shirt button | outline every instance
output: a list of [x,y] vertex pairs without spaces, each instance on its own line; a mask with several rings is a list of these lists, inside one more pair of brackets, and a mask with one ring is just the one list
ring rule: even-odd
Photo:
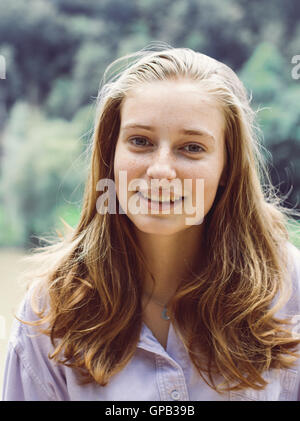
[[177,390],[173,390],[171,393],[171,396],[173,400],[179,400],[180,398],[180,394]]

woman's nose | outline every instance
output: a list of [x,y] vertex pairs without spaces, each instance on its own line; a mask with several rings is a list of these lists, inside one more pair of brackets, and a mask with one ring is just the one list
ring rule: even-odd
[[161,179],[165,178],[168,179],[172,179],[176,178],[176,172],[173,166],[171,156],[170,158],[170,153],[167,151],[161,151],[161,152],[154,156],[151,165],[150,164],[147,170],[147,172],[148,177],[149,177],[157,179]]

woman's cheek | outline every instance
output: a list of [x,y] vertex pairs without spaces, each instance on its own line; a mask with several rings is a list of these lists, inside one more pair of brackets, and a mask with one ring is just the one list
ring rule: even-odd
[[[219,178],[215,171],[210,170],[212,169],[207,169],[197,173],[198,174],[190,174],[189,177],[193,179],[193,193],[194,199],[193,201],[195,204],[204,201],[204,207],[205,215],[209,211],[214,201],[217,191],[219,182]],[[201,180],[202,181],[197,184],[197,180]]]
[[[137,159],[123,159],[116,161],[115,167],[115,174],[116,186],[118,190],[120,185],[128,191],[128,187],[130,187],[130,192],[135,185],[136,187],[136,183],[132,183],[132,189],[129,183],[133,180],[140,179],[145,179],[145,171],[138,161]],[[124,173],[120,174],[121,170]],[[122,178],[121,180],[120,175]]]
[[120,147],[120,148],[117,149],[114,162],[114,167],[115,177],[119,176],[119,172],[121,171],[125,171],[128,177],[137,171],[138,166],[138,162],[137,158],[131,156],[127,151]]

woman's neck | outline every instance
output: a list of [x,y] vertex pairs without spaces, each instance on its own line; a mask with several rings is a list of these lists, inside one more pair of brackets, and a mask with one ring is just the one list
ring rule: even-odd
[[145,233],[141,231],[137,231],[138,240],[146,261],[151,272],[156,281],[154,287],[149,273],[145,279],[145,291],[148,296],[152,293],[153,298],[164,304],[168,302],[174,294],[179,285],[197,265],[201,258],[202,254],[201,243],[203,229],[203,225],[196,225],[178,233],[171,235],[158,235]]

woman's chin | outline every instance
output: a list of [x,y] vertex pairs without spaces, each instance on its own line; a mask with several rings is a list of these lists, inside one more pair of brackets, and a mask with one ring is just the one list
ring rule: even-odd
[[161,235],[170,235],[182,231],[189,226],[185,225],[183,216],[173,215],[164,216],[152,215],[131,215],[130,219],[137,229],[142,232],[150,234]]

